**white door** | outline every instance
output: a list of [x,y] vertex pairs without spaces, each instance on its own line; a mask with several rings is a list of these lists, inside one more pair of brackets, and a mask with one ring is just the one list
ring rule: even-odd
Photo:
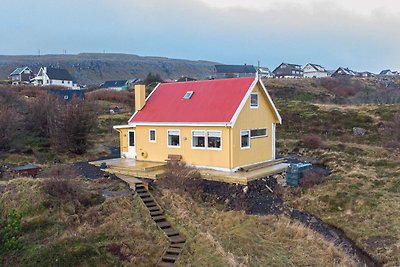
[[128,130],[128,149],[127,158],[136,158],[135,140],[135,132],[134,130],[130,130],[129,132]]

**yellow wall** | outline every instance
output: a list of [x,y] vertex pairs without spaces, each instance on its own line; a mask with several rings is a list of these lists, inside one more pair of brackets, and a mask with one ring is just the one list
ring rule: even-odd
[[[259,82],[255,87],[253,91],[259,93],[259,107],[256,109],[250,108],[250,97],[249,97],[232,130],[232,143],[233,147],[232,152],[233,168],[259,162],[261,162],[273,159],[272,154],[272,124],[278,122],[274,115],[273,110]],[[267,128],[268,136],[264,137],[250,139],[250,149],[241,149],[240,131],[252,129],[253,128]]]
[[[193,127],[153,126],[136,126],[136,151],[138,160],[146,160],[150,161],[163,162],[168,158],[168,154],[177,154],[182,155],[182,160],[188,164],[193,165],[208,166],[224,168],[230,168],[230,164],[229,147],[230,147],[229,128],[223,127]],[[222,131],[222,150],[200,149],[192,149],[192,130],[207,130]],[[170,147],[167,146],[167,130],[180,130],[180,148]],[[156,143],[149,142],[149,129],[156,129]]]

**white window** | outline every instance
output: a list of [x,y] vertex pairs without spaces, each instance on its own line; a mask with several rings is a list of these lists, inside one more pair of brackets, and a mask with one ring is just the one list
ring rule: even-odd
[[258,128],[256,129],[252,129],[250,130],[250,134],[251,138],[267,137],[268,135],[268,133],[267,128]]
[[150,129],[149,132],[149,142],[156,142],[156,130],[154,129]]
[[167,131],[168,139],[167,141],[168,147],[180,147],[180,131],[178,130],[169,130]]
[[250,148],[250,130],[241,130],[240,133],[241,149],[245,149]]
[[207,147],[213,149],[221,149],[221,139],[222,133],[219,131],[208,131],[207,134]]
[[222,146],[222,132],[220,131],[211,131],[197,130],[193,130],[192,133],[192,148],[213,149],[221,150]]
[[195,130],[193,131],[192,132],[192,148],[205,148],[206,144],[206,133],[205,131]]
[[258,108],[259,104],[258,103],[258,93],[251,93],[250,103],[250,107],[253,108]]

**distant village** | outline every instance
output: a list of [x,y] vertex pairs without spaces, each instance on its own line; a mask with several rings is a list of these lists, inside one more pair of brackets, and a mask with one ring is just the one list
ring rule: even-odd
[[[309,63],[303,66],[296,64],[282,63],[271,72],[269,68],[250,65],[215,65],[214,73],[205,79],[216,79],[242,77],[254,76],[257,74],[262,78],[309,78],[344,77],[400,77],[400,71],[393,71],[389,69],[383,70],[378,74],[366,71],[362,72],[355,71],[344,67],[340,67],[335,70],[327,70],[321,65]],[[36,75],[28,66],[16,68],[9,76],[9,82],[13,85],[53,86],[56,87],[65,87],[65,89],[76,90],[85,89],[86,85],[79,84],[66,69],[49,67],[41,67]],[[126,90],[143,81],[137,78],[122,80],[113,80],[105,81],[97,86],[104,89],[121,90]],[[165,79],[164,82],[174,82],[193,81],[197,79],[189,77],[182,77],[176,80]]]

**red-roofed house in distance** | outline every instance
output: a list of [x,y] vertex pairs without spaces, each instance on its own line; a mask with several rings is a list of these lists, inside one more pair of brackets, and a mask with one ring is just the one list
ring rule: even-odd
[[121,157],[135,159],[139,161],[164,162],[173,155],[191,166],[213,169],[223,171],[235,171],[240,168],[275,160],[275,125],[281,122],[281,118],[264,85],[257,76],[253,77],[171,83],[160,83],[145,100],[145,85],[135,85],[135,112],[126,125],[113,126],[120,134]]

